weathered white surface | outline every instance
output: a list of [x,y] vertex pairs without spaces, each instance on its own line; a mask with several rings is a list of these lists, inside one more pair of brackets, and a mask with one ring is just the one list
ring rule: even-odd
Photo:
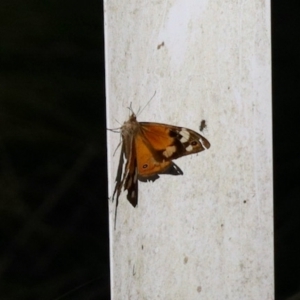
[[[118,211],[117,230],[113,230],[115,203],[110,203],[111,271],[112,299],[151,299],[175,300],[212,299],[273,299],[272,161],[271,116],[270,20],[270,2],[261,0],[241,1],[208,0],[148,1],[132,0],[122,1],[110,0],[105,2],[105,16],[108,128],[115,128],[128,119],[130,101],[135,112],[144,107],[156,90],[156,95],[139,117],[138,121],[153,121],[188,127],[198,131],[201,119],[205,119],[208,127],[203,133],[211,143],[210,149],[197,155],[180,158],[176,162],[184,172],[183,176],[163,176],[153,183],[139,183],[139,205],[134,209],[126,199],[126,193],[121,194]],[[119,156],[119,149],[113,158],[113,153],[120,140],[119,134],[108,132],[110,194],[112,194]]]

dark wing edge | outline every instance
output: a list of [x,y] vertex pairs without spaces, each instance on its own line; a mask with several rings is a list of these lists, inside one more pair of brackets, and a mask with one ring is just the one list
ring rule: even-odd
[[117,211],[117,209],[119,201],[119,197],[121,193],[125,174],[123,176],[123,180],[122,178],[122,174],[126,171],[123,171],[124,159],[125,154],[124,152],[125,146],[123,141],[122,146],[120,153],[119,165],[118,166],[117,175],[115,181],[116,182],[115,187],[112,198],[112,203],[114,200],[116,195],[115,217],[114,220],[114,229],[116,229]]
[[171,175],[175,176],[179,175],[183,175],[183,171],[173,162],[171,160],[170,166],[165,170],[156,174],[148,176],[140,176],[139,174],[138,179],[139,181],[146,182],[152,181],[153,182],[159,178],[161,177],[158,175]]
[[[114,229],[116,229],[117,211],[118,206],[119,202],[119,197],[122,191],[123,187],[125,192],[127,189],[127,199],[135,208],[138,202],[138,176],[136,156],[136,150],[134,146],[134,139],[132,139],[130,148],[129,153],[125,153],[126,147],[124,140],[123,139],[122,145],[117,173],[115,181],[116,183],[112,198],[112,202],[116,198],[115,216],[114,225]],[[124,158],[126,158],[126,163],[124,167]]]

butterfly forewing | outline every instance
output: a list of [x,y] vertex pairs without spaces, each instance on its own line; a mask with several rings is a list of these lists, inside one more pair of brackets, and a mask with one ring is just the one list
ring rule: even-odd
[[[170,125],[158,123],[152,123],[141,122],[141,133],[146,144],[150,144],[149,151],[150,149],[154,157],[156,156],[156,160],[160,161],[167,160],[171,160],[187,155],[200,152],[210,147],[210,142],[201,135],[193,130],[182,127],[178,127]],[[153,124],[153,126],[149,125]]]

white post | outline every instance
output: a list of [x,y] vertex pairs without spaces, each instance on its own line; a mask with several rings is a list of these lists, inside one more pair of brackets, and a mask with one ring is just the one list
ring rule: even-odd
[[[115,202],[110,204],[110,239],[112,299],[117,300],[161,299],[165,300],[222,299],[273,299],[273,274],[272,157],[271,107],[270,0],[235,1],[181,0],[170,1],[106,0],[105,5],[106,72],[108,128],[116,128],[130,116],[127,108],[131,103],[135,112],[144,106],[156,91],[155,96],[139,117],[138,121],[158,122],[186,127],[198,131],[201,120],[205,119],[207,126],[202,133],[211,143],[210,149],[195,155],[186,156],[175,161],[184,172],[183,176],[162,175],[160,179],[154,182],[139,184],[139,200],[137,208],[133,208],[126,198],[126,193],[121,194],[115,231],[114,218]],[[119,150],[112,156],[120,140],[119,134],[108,132],[109,185],[112,196],[119,157]]]

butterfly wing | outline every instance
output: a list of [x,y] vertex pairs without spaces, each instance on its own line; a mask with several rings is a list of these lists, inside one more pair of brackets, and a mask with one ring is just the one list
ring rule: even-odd
[[136,149],[134,146],[134,139],[133,142],[132,148],[130,152],[130,156],[127,160],[126,167],[125,166],[124,181],[125,179],[124,186],[124,190],[128,190],[127,197],[128,201],[135,207],[137,205],[138,193],[138,177],[137,162]]
[[[134,140],[133,136],[128,140],[123,139],[118,168],[116,179],[115,178],[116,183],[112,199],[116,198],[115,221],[114,225],[116,229],[117,209],[120,195],[123,188],[128,191],[127,196],[128,201],[135,207],[137,205],[138,197],[138,173],[137,166],[136,149],[134,146]],[[126,163],[124,166],[124,157],[126,159]]]
[[210,143],[203,136],[192,130],[186,128],[157,123],[152,123],[142,122],[140,125],[140,133],[135,138],[135,142],[137,159],[138,175],[144,177],[152,176],[155,174],[161,174],[167,172],[168,169],[173,167],[173,171],[177,167],[181,173],[177,173],[176,175],[183,173],[171,160],[187,155],[200,152],[210,147]]
[[137,164],[138,172],[139,176],[148,177],[150,181],[155,175],[157,179],[158,178],[157,174],[165,172],[171,166],[172,162],[169,160],[162,160],[158,152],[155,148],[155,145],[151,144],[156,140],[152,139],[149,140],[142,132],[135,137],[135,143],[137,159]]

